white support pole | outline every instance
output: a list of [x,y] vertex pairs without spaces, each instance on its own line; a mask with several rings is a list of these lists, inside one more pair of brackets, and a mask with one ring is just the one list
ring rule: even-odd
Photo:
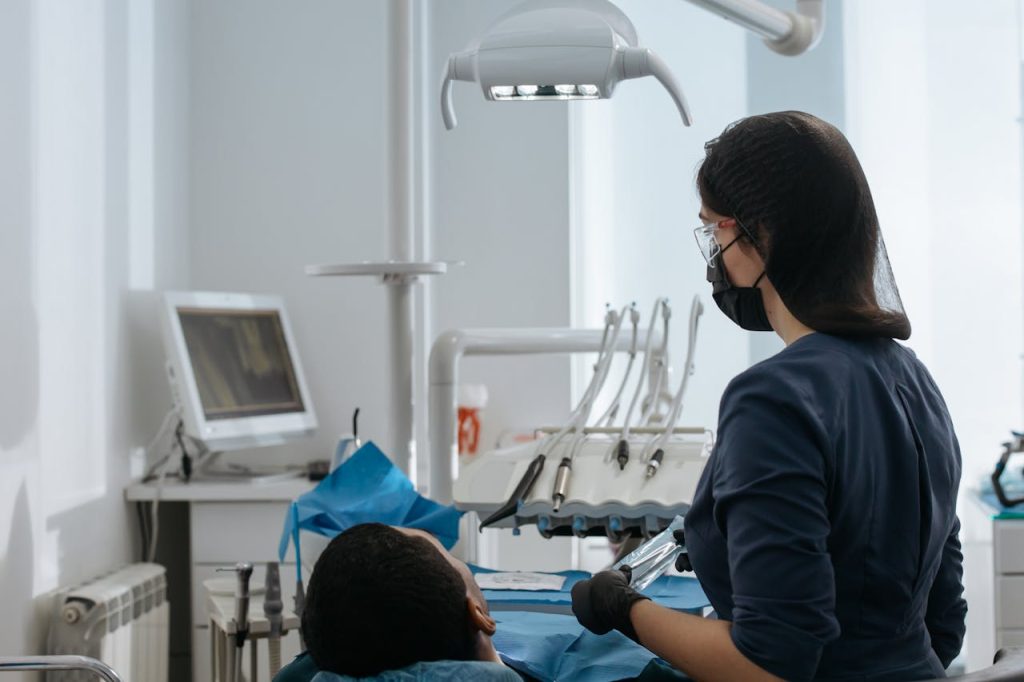
[[[414,206],[414,160],[412,115],[414,91],[413,68],[413,14],[411,0],[389,0],[390,52],[388,116],[389,120],[389,164],[388,171],[390,191],[388,197],[390,256],[393,261],[409,262],[414,260],[415,242],[413,210]],[[389,354],[391,373],[390,402],[390,436],[389,451],[396,466],[414,479],[413,449],[414,389],[413,369],[415,320],[413,290],[415,277],[393,276],[383,279],[388,288],[388,302],[390,323]]]

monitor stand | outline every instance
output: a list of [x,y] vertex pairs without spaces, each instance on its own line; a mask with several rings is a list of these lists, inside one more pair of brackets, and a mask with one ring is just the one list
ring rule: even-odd
[[291,469],[280,467],[263,467],[259,468],[231,463],[218,467],[214,466],[223,453],[206,451],[199,456],[192,480],[197,481],[222,482],[231,482],[243,484],[264,485],[294,480],[305,476],[305,470],[300,468]]

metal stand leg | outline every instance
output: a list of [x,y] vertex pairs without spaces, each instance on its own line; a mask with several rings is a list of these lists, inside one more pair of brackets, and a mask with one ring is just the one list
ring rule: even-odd
[[228,650],[226,633],[218,629],[217,632],[218,659],[218,682],[227,682],[227,652]]
[[250,682],[258,682],[258,645],[257,647],[258,640],[251,638],[249,639],[250,651]]
[[217,649],[218,631],[214,623],[211,618],[209,625],[210,659],[210,679],[214,682],[218,682],[218,662]]
[[226,682],[235,682],[237,679],[237,666],[241,663],[237,654],[237,649],[235,645],[235,635],[228,635],[226,639],[227,659],[227,673]]

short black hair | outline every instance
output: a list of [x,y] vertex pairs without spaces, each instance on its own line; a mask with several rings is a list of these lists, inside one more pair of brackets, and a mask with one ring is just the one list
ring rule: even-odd
[[302,620],[302,632],[308,652],[320,669],[338,674],[360,677],[402,668],[422,661],[474,659],[475,649],[467,607],[467,589],[463,577],[427,539],[407,535],[388,526],[374,523],[355,526],[336,536],[317,560],[309,583]]

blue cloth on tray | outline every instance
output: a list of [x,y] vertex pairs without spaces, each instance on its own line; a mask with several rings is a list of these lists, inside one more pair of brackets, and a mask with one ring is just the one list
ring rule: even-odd
[[456,544],[461,513],[453,507],[441,505],[418,494],[410,480],[372,442],[368,442],[319,483],[314,489],[295,500],[289,509],[279,546],[279,556],[283,561],[291,542],[295,543],[297,564],[301,562],[299,538],[300,529],[332,538],[352,526],[370,522],[420,529],[432,533],[448,550]]

